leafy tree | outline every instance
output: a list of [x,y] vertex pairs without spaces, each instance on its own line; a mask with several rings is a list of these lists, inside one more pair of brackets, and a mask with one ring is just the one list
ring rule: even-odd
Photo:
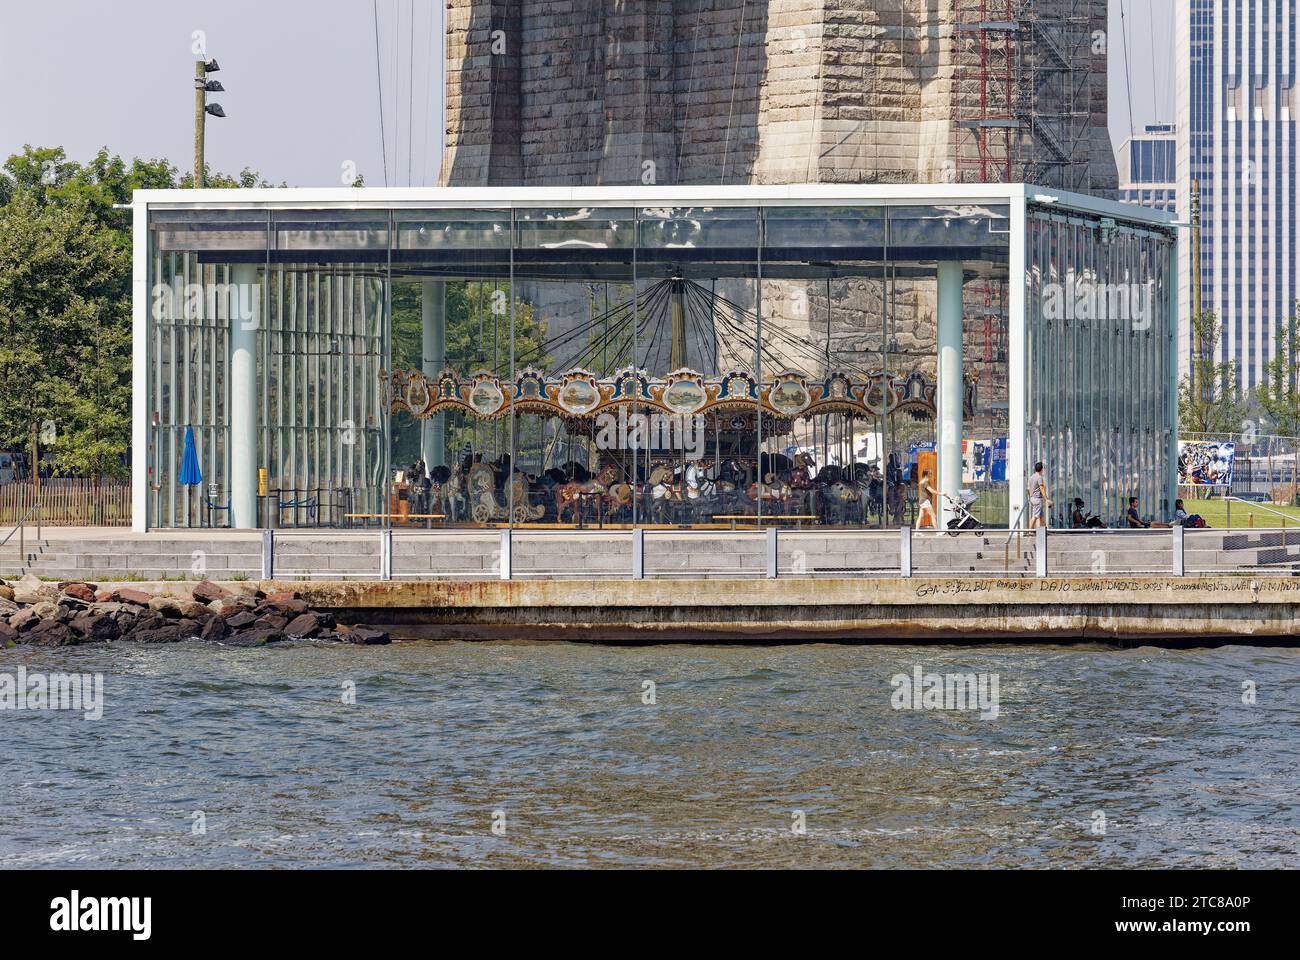
[[109,231],[97,228],[90,204],[82,198],[42,205],[32,188],[20,184],[0,212],[0,322],[5,334],[0,340],[0,445],[23,450],[44,429],[44,443],[54,452],[56,468],[98,474],[120,472],[120,456],[129,441],[130,301],[121,294],[130,287],[131,257]]
[[[61,147],[26,147],[0,166],[0,372],[0,448],[27,452],[47,421],[53,426],[52,440],[40,442],[53,456],[54,470],[96,476],[123,476],[123,459],[130,447],[131,293],[131,210],[119,208],[131,202],[134,189],[170,189],[193,182],[165,159],[125,160],[102,147],[87,165],[70,161]],[[207,172],[210,186],[245,187],[269,185],[256,171],[246,168],[237,176]]]
[[1193,352],[1189,375],[1179,384],[1179,410],[1180,428],[1185,432],[1201,434],[1234,433],[1240,430],[1244,411],[1240,398],[1235,362],[1217,362],[1216,355],[1220,341],[1221,325],[1214,312],[1206,312],[1192,318],[1191,329]]
[[[464,377],[486,368],[506,379],[510,374],[509,357],[510,318],[507,306],[511,293],[509,281],[450,281],[445,284],[446,320],[446,362]],[[421,282],[396,279],[393,284],[393,366],[419,370],[422,366],[422,339]],[[535,318],[532,304],[521,300],[515,306],[516,371],[528,365],[545,369],[551,358],[545,353],[546,321]],[[406,413],[393,420],[393,463],[411,463],[419,457],[420,422]],[[460,426],[449,422],[447,432],[448,449],[455,452],[474,434],[472,425]],[[497,346],[495,367],[493,363],[494,333]]]
[[[1293,312],[1276,331],[1274,355],[1264,367],[1262,379],[1256,391],[1259,402],[1275,425],[1277,433],[1290,438],[1300,437],[1300,388],[1297,381],[1298,376],[1297,365],[1300,361],[1300,320]],[[1291,500],[1295,500],[1297,481],[1297,463],[1293,457]],[[1300,313],[1300,302],[1296,303],[1295,311]]]

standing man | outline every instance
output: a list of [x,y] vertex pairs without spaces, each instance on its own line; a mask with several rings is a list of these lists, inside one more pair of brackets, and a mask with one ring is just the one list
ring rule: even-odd
[[1040,461],[1034,464],[1034,471],[1029,480],[1028,487],[1030,514],[1029,528],[1033,529],[1037,526],[1046,527],[1046,509],[1051,507],[1053,502],[1048,495],[1048,490],[1043,473],[1044,464]]

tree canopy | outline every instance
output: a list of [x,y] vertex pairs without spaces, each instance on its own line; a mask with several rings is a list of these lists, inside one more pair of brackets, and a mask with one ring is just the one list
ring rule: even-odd
[[[125,476],[130,439],[131,343],[131,211],[115,207],[131,203],[133,190],[185,187],[193,181],[165,159],[126,160],[102,147],[86,165],[68,159],[62,147],[27,147],[0,166],[0,380],[0,449],[29,452],[35,435],[55,472],[88,476]],[[206,173],[210,186],[246,187],[267,185],[256,172],[246,168],[237,176]]]

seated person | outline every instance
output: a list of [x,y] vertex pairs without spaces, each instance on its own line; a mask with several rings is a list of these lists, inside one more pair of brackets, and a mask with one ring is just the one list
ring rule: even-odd
[[1095,515],[1086,512],[1084,501],[1080,498],[1074,498],[1071,516],[1071,526],[1077,528],[1105,528],[1105,524]]
[[1198,514],[1189,514],[1185,508],[1183,499],[1177,499],[1175,506],[1174,524],[1186,527],[1205,527],[1206,525],[1202,517]]
[[1128,503],[1128,508],[1125,515],[1127,526],[1129,528],[1148,528],[1151,526],[1150,522],[1142,520],[1138,511],[1138,499],[1135,497],[1130,497]]

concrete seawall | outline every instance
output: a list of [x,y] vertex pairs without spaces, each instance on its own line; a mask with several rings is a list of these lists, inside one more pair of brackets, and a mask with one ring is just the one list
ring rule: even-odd
[[1168,577],[1007,579],[937,578],[878,578],[751,580],[661,580],[477,581],[263,583],[263,589],[297,589],[313,607],[331,611],[343,622],[361,622],[390,629],[395,638],[683,642],[690,641],[775,642],[802,641],[1062,642],[1089,641],[1127,644],[1225,642],[1279,645],[1300,644],[1300,580],[1227,576],[1180,579]]

